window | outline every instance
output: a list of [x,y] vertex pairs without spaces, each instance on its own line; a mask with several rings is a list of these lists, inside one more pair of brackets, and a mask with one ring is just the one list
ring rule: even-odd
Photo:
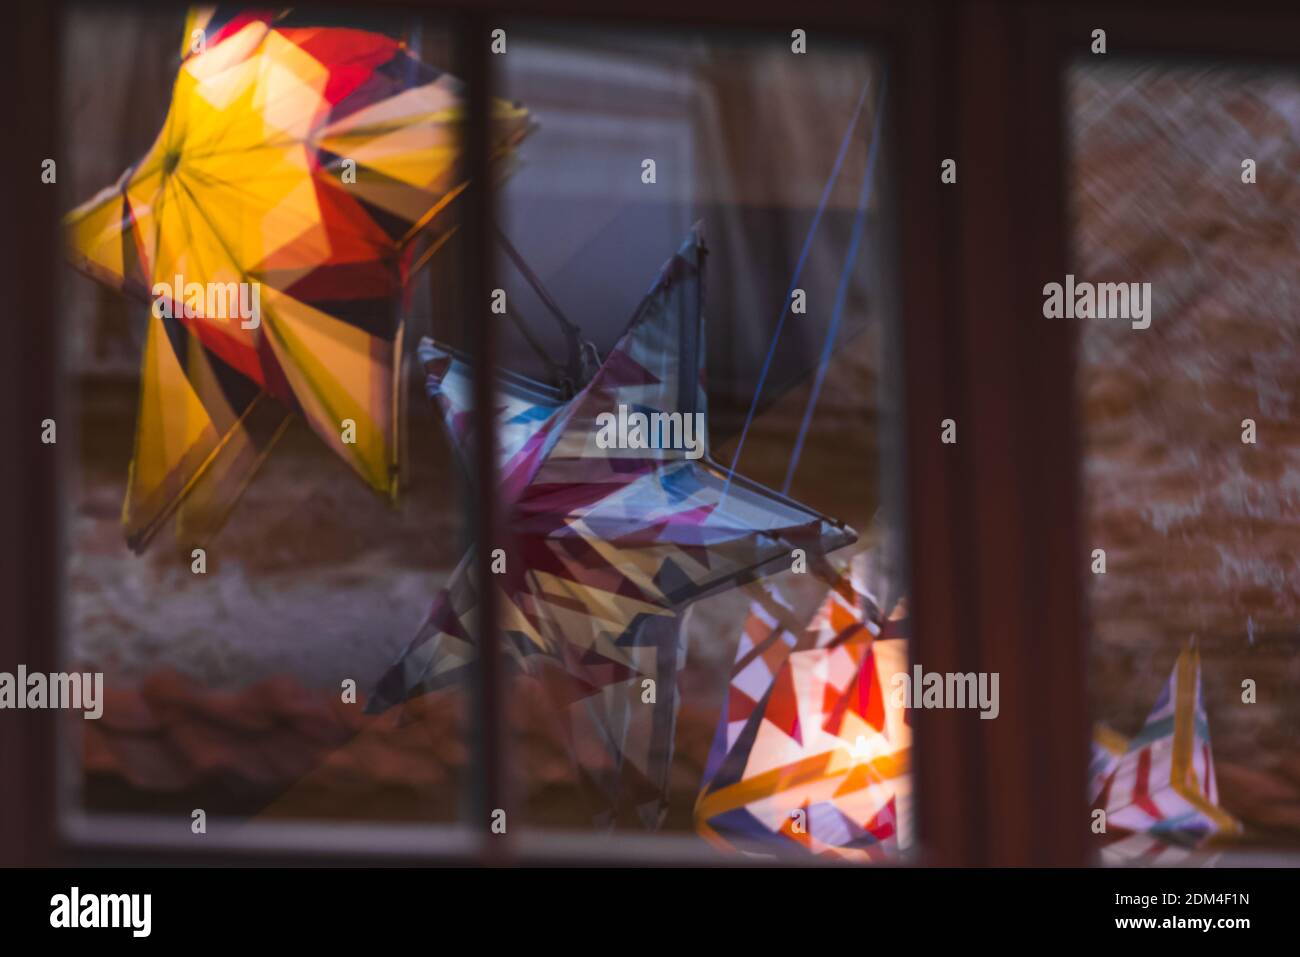
[[[419,334],[454,322],[457,249],[438,250],[455,231],[459,118],[464,86],[450,71],[446,30],[420,21],[351,14],[144,13],[127,8],[74,8],[65,24],[63,139],[74,145],[61,165],[69,264],[61,272],[68,390],[62,419],[68,471],[63,662],[105,676],[102,720],[67,722],[64,824],[82,840],[129,840],[129,833],[185,834],[199,811],[218,833],[226,821],[456,823],[462,811],[469,734],[460,698],[372,715],[365,705],[464,550],[466,500],[455,462],[418,440],[440,427],[409,348]],[[448,110],[443,123],[424,122],[420,110]],[[440,250],[439,273],[425,267]]]
[[[0,791],[0,858],[19,862],[190,859],[194,810],[206,810],[210,849],[238,859],[630,861],[879,859],[911,819],[910,862],[970,864],[1124,863],[1116,831],[1094,833],[1105,799],[1172,672],[1177,693],[1200,660],[1200,706],[1178,712],[1209,725],[1224,842],[1190,848],[1195,863],[1293,859],[1294,717],[1281,691],[1293,666],[1288,485],[1293,178],[1295,17],[1255,3],[1173,17],[1079,5],[806,2],[793,14],[664,0],[654,21],[570,0],[546,15],[518,18],[509,6],[289,13],[288,19],[73,6],[21,10],[5,42],[19,143],[4,156],[19,184],[54,161],[58,176],[6,194],[4,277],[16,317],[0,359],[0,426],[15,439],[17,468],[5,474],[0,671],[103,670],[109,692],[102,721],[32,711],[0,713],[0,756],[21,786]],[[120,242],[152,212],[133,186],[149,151],[158,177],[210,156],[154,142],[168,115],[192,105],[190,136],[259,82],[319,109],[280,110],[274,95],[247,100],[261,120],[262,191],[212,207],[218,229],[258,253],[246,260],[215,244]],[[904,721],[844,713],[861,677],[919,674],[999,677],[996,720],[971,707],[907,707]],[[241,283],[260,283],[266,329],[218,335],[185,313],[187,295],[124,288],[158,250],[220,287],[198,304],[240,308]],[[1071,282],[1152,282],[1151,327],[1048,313],[1044,287]],[[838,807],[779,770],[814,746],[866,781],[862,802]],[[414,133],[438,103],[437,176],[405,157]],[[824,638],[838,596],[872,637]],[[70,224],[84,243],[80,278],[65,261]],[[266,71],[202,88],[256,56]],[[311,128],[304,152],[266,131]],[[327,62],[359,55],[334,84]],[[668,448],[632,436],[653,425]]]
[[[802,38],[503,22],[487,136],[499,213],[488,223],[494,272],[488,313],[500,336],[496,360],[485,360],[472,305],[467,96],[451,34],[433,24],[361,14],[194,12],[188,16],[74,9],[65,29],[64,140],[88,146],[68,158],[67,364],[75,435],[65,572],[64,662],[105,680],[103,720],[65,722],[62,827],[76,842],[122,846],[200,828],[218,839],[384,852],[409,831],[418,849],[456,852],[488,806],[493,827],[541,844],[607,832],[707,859],[718,851],[892,861],[913,847],[909,724],[886,686],[907,667],[897,343],[886,141],[887,61],[860,43],[836,42],[808,55]],[[475,459],[483,361],[495,386],[496,480]],[[502,672],[487,684],[482,601],[494,600]],[[126,83],[105,83],[135,61],[167,64]],[[105,33],[129,37],[110,58],[95,55]],[[486,711],[507,718],[507,735],[493,740]],[[488,541],[470,514],[500,515]],[[495,792],[484,784],[491,763],[507,769]]]
[[[1104,861],[1235,859],[1242,844],[1295,851],[1292,697],[1283,690],[1294,670],[1295,524],[1288,479],[1295,400],[1288,356],[1293,348],[1295,221],[1300,204],[1294,185],[1297,74],[1264,65],[1119,61],[1100,66],[1079,63],[1068,82],[1073,150],[1072,198],[1075,269],[1082,281],[1136,283],[1143,315],[1080,322],[1080,394],[1092,569],[1089,593],[1094,628],[1090,653],[1092,707],[1097,719],[1096,787],[1105,789],[1111,827],[1102,850]],[[1165,821],[1171,840],[1155,841],[1142,825],[1153,816]]]
[[[881,706],[887,688],[870,686],[906,666],[902,625],[889,617],[905,592],[898,538],[897,382],[886,358],[897,319],[883,152],[887,72],[884,59],[853,43],[828,44],[817,54],[793,54],[788,36],[506,23],[498,89],[508,101],[526,102],[537,123],[500,195],[504,240],[498,275],[513,307],[542,325],[540,348],[513,323],[502,340],[503,364],[513,372],[563,360],[567,326],[601,363],[544,464],[501,502],[509,561],[524,559],[525,581],[499,591],[509,639],[525,647],[524,678],[508,680],[510,781],[527,825],[552,833],[613,827],[616,834],[677,836],[684,852],[699,851],[699,834],[725,850],[802,854],[801,839],[829,857],[893,859],[911,843],[910,732],[899,708],[885,719],[849,702],[858,685]],[[646,460],[623,417],[663,410],[695,417],[695,447],[684,462]],[[594,449],[589,436],[602,415],[618,416],[616,450]],[[536,664],[533,643],[559,649],[567,665]],[[810,781],[784,781],[821,759],[833,767]],[[845,704],[817,720],[827,695]]]

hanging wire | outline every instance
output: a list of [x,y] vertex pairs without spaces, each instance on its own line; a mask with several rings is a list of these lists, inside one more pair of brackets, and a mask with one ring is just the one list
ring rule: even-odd
[[839,174],[871,84],[869,78],[862,90],[852,117],[843,137],[829,177],[822,192],[817,209],[805,239],[781,309],[740,436],[719,500],[718,510],[724,505],[751,425],[768,375],[793,294],[796,289],[811,249],[812,242],[829,201],[830,196]]
[[566,341],[567,353],[566,362],[562,364],[553,359],[541,346],[539,341],[525,328],[511,310],[511,316],[529,344],[553,370],[559,370],[561,383],[570,396],[586,384],[599,366],[599,356],[593,343],[583,338],[581,328],[567,317],[541,281],[499,226],[494,225],[495,233],[507,255],[560,327]]
[[852,228],[850,244],[843,264],[831,319],[826,335],[814,382],[797,436],[782,489],[782,494],[788,494],[802,451],[831,357],[861,240],[865,231],[866,215],[873,187],[888,76],[887,69],[882,78],[867,160]]

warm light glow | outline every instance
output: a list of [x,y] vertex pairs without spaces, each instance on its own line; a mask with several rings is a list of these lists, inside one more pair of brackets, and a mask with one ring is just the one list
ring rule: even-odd
[[869,746],[865,735],[858,735],[853,747],[851,753],[856,763],[860,763],[869,759]]

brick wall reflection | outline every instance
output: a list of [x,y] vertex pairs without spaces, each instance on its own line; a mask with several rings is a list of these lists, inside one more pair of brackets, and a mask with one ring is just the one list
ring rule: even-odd
[[[1153,282],[1152,327],[1139,332],[1118,321],[1080,320],[1080,390],[1086,446],[1085,481],[1090,548],[1106,548],[1108,572],[1091,578],[1091,688],[1094,716],[1130,733],[1141,724],[1183,642],[1193,633],[1201,640],[1205,694],[1223,804],[1246,823],[1248,841],[1300,842],[1300,536],[1300,179],[1300,77],[1293,74],[1166,65],[1082,67],[1071,76],[1073,267],[1081,280]],[[1242,704],[1241,684],[1248,677],[1258,683],[1258,703]],[[1241,420],[1257,421],[1258,444],[1243,445]],[[1242,159],[1257,163],[1257,184],[1242,183]]]

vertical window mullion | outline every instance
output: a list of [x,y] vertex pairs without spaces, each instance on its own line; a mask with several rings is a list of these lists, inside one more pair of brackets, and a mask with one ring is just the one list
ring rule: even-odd
[[[483,834],[482,858],[487,863],[501,863],[508,857],[510,812],[506,798],[507,789],[505,751],[507,740],[497,596],[492,586],[491,552],[502,539],[497,483],[495,393],[497,330],[488,306],[494,285],[492,230],[495,212],[490,168],[491,106],[494,75],[488,41],[491,25],[485,12],[465,12],[458,20],[457,29],[467,88],[464,157],[470,185],[462,226],[467,254],[466,285],[468,340],[474,360],[473,472],[471,493],[475,558],[476,623],[478,652],[473,669],[472,707],[473,761],[470,828]],[[490,827],[497,811],[506,811],[507,833],[495,835]]]
[[[57,159],[59,12],[57,5],[22,8],[3,33],[5,88],[24,91],[9,104],[13,124],[24,133],[4,157],[3,248],[0,258],[6,301],[6,346],[0,350],[0,432],[9,441],[0,468],[0,594],[0,671],[12,673],[20,663],[35,673],[56,670],[59,594],[59,457],[68,446],[40,443],[41,421],[52,417],[65,444],[75,443],[75,433],[58,410],[58,302],[54,278],[58,246],[58,187],[39,180],[44,159]],[[4,758],[5,784],[0,787],[0,866],[49,864],[54,846],[56,722],[46,710],[7,712],[0,721],[0,755]]]

